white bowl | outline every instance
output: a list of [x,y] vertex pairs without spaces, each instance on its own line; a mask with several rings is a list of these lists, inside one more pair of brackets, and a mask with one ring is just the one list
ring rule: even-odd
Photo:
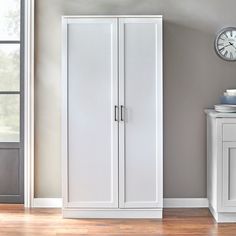
[[226,89],[226,94],[229,96],[236,96],[236,89],[228,89],[227,91]]

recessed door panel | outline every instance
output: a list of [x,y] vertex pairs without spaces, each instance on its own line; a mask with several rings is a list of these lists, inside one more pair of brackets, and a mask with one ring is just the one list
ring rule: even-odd
[[162,149],[162,67],[161,61],[162,55],[162,32],[161,19],[152,19],[128,18],[119,20],[119,33],[120,37],[119,46],[119,102],[123,109],[121,109],[121,116],[122,120],[119,127],[119,139],[120,181],[120,207],[127,208],[149,208],[157,207],[162,205],[161,195],[162,193],[161,173],[162,165],[161,161]]
[[227,210],[229,206],[230,207],[236,207],[236,171],[235,173],[236,165],[236,142],[224,142],[223,145],[223,194],[222,192],[223,198],[223,206],[221,206]]
[[76,19],[68,23],[67,28],[67,72],[68,80],[67,97],[68,101],[67,105],[68,115],[67,119],[68,123],[68,175],[68,207],[97,207],[118,207],[118,122],[114,120],[114,106],[118,103],[117,96],[117,19]]

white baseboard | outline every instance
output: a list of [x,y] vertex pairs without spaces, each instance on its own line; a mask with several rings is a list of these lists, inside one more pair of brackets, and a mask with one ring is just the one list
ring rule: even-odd
[[164,198],[164,208],[208,208],[209,206],[209,202],[207,198]]
[[[164,208],[205,208],[209,207],[209,203],[207,198],[164,198]],[[60,198],[34,198],[33,205],[34,208],[61,208],[62,206],[62,199]]]
[[62,208],[62,199],[60,198],[34,198],[33,203],[33,208]]

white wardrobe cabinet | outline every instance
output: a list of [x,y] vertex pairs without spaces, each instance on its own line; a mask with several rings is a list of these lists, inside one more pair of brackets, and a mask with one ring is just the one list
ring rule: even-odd
[[63,197],[63,217],[81,218],[86,217],[97,218],[101,217],[122,218],[162,218],[163,192],[163,185],[162,122],[162,21],[162,16],[64,16],[62,22],[63,39],[62,48],[62,163]]
[[208,178],[207,187],[208,197],[211,211],[217,222],[236,222],[236,171],[235,173],[236,165],[236,113],[219,113],[212,110],[207,110],[207,146],[208,153],[207,166],[208,173],[207,174]]

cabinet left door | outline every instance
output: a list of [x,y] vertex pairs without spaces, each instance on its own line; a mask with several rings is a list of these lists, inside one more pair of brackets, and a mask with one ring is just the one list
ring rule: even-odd
[[[236,142],[234,141],[225,141],[227,142],[223,142],[222,148],[223,146],[222,166],[219,168],[222,168],[222,200],[220,203],[220,211],[227,212],[235,212],[236,210],[236,174],[235,170],[236,166]],[[229,128],[236,127],[236,124],[224,124],[223,127],[223,137],[225,134],[225,126],[229,126]],[[230,131],[235,129],[227,130],[227,131],[232,132]]]
[[64,17],[62,30],[63,34],[62,53],[62,88],[63,92],[62,97],[62,167],[63,189],[63,206],[71,208],[118,208],[118,123],[115,118],[115,107],[118,103],[117,50],[117,19],[113,18],[70,18]]

